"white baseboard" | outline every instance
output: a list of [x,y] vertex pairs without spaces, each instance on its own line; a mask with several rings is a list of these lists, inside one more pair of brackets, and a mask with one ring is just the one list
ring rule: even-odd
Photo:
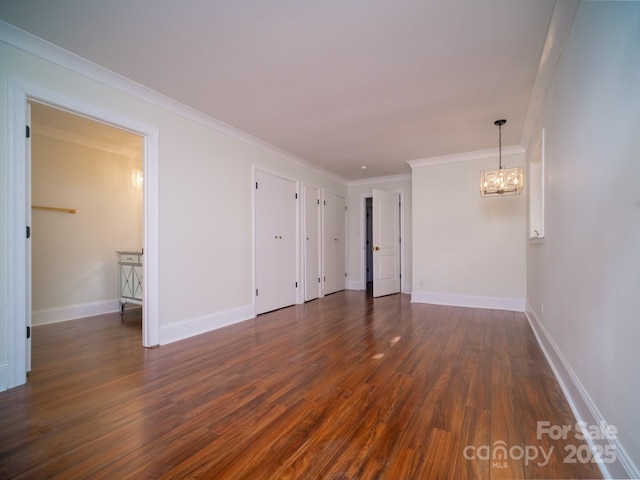
[[181,340],[210,331],[247,320],[255,317],[255,309],[253,304],[225,311],[215,313],[195,318],[160,326],[160,346]]
[[119,311],[120,305],[118,300],[105,301],[90,303],[37,311],[32,311],[32,325],[34,326],[61,322],[69,320],[115,312]]
[[411,302],[416,303],[424,303],[453,306],[502,310],[523,312],[525,309],[525,300],[517,298],[505,298],[493,297],[475,296],[419,291],[412,293]]
[[[608,425],[604,418],[566,359],[558,346],[550,335],[529,303],[527,302],[525,313],[538,342],[552,369],[578,422],[585,422],[585,425],[602,427]],[[602,440],[594,440],[586,436],[587,443],[593,448],[597,444],[601,447],[608,445],[616,453],[615,461],[608,463],[598,463],[604,478],[616,479],[621,478],[640,478],[640,471],[631,459],[617,438],[606,438]]]

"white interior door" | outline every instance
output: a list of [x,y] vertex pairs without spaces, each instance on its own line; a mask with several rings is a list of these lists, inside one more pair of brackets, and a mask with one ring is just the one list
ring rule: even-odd
[[273,192],[277,187],[274,176],[256,170],[255,215],[255,240],[256,312],[258,314],[277,309],[278,287],[275,277],[278,268],[276,252],[277,244],[277,197]]
[[333,201],[334,195],[324,192],[323,197],[322,220],[322,236],[323,240],[322,255],[322,282],[324,296],[338,290],[335,282],[336,274],[335,249],[335,234],[333,208]]
[[277,214],[278,224],[277,237],[277,251],[278,308],[289,306],[296,303],[297,278],[296,267],[296,183],[292,181],[276,177],[278,186]]
[[373,296],[377,297],[401,292],[400,291],[400,197],[398,193],[382,191],[373,189]]
[[336,279],[337,291],[343,291],[346,287],[346,270],[347,272],[346,260],[346,199],[337,195],[335,209],[335,213],[336,249],[335,253],[336,271]]
[[345,225],[346,219],[346,213],[345,209],[346,203],[346,198],[325,191],[323,206],[323,266],[324,294],[329,294],[345,289],[346,255],[346,229]]
[[319,210],[320,204],[318,188],[305,185],[304,188],[305,228],[304,239],[304,256],[305,260],[304,264],[305,274],[305,301],[309,301],[318,298],[319,294],[320,280],[320,273],[319,269],[320,261],[319,248],[320,244],[319,237]]
[[256,315],[294,304],[296,291],[296,268],[295,257],[296,253],[295,220],[296,216],[295,183],[261,171],[256,171],[255,216],[255,241]]

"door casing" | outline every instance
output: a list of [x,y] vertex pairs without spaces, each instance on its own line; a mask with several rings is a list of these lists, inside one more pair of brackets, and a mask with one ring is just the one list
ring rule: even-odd
[[9,233],[7,245],[7,261],[9,277],[7,296],[8,300],[7,311],[7,389],[26,383],[28,346],[26,340],[26,331],[31,322],[27,318],[30,313],[29,296],[31,277],[30,251],[26,237],[26,227],[30,225],[30,161],[25,140],[25,131],[28,119],[28,101],[34,101],[90,118],[139,135],[144,138],[143,169],[145,181],[143,186],[144,208],[144,237],[143,246],[145,254],[144,270],[145,294],[143,305],[143,325],[142,346],[151,347],[160,345],[159,318],[159,129],[139,121],[11,76],[8,83],[10,120],[8,126],[8,160],[7,211]]

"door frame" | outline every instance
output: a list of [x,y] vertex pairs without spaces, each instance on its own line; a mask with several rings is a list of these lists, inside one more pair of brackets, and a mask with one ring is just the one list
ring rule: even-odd
[[27,190],[28,171],[25,132],[27,117],[27,102],[32,101],[57,108],[129,131],[143,137],[143,220],[145,261],[143,265],[145,288],[143,304],[142,347],[153,347],[159,345],[159,146],[159,129],[125,116],[13,77],[9,77],[8,86],[8,155],[7,216],[9,232],[7,244],[7,263],[9,276],[7,305],[8,317],[7,329],[8,351],[7,387],[11,388],[26,383],[27,353],[26,338],[28,289],[30,289],[31,275],[25,229],[31,203]]
[[[360,237],[361,241],[360,250],[360,271],[362,280],[359,286],[361,290],[366,290],[367,277],[366,272],[366,199],[373,198],[372,191],[360,194]],[[404,189],[391,189],[386,191],[396,193],[400,195],[400,268],[401,279],[400,288],[400,293],[408,293],[406,286],[406,277],[405,272],[407,271],[406,264],[405,246],[406,242],[405,238],[405,193]],[[378,187],[377,190],[385,190]]]

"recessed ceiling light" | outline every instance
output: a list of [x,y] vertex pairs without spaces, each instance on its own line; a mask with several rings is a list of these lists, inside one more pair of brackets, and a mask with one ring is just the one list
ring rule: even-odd
[[362,165],[360,168],[363,170],[366,170],[368,167],[366,165]]

